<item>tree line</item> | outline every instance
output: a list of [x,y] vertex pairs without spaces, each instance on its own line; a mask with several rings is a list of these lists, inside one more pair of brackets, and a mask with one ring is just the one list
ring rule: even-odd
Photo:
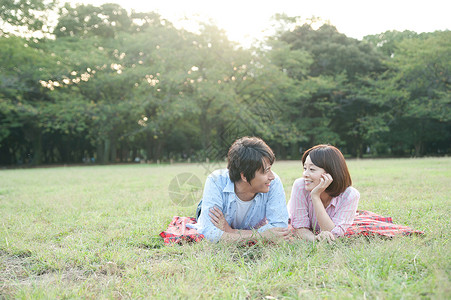
[[[332,24],[324,23],[318,27],[314,20],[301,22],[301,18],[276,15],[275,31],[263,42],[247,50],[228,40],[223,30],[211,23],[199,23],[199,32],[195,33],[180,29],[154,12],[145,13],[129,12],[116,4],[52,6],[49,2],[34,0],[3,5],[0,19],[0,165],[73,163],[90,162],[105,163],[135,161],[179,161],[222,160],[233,140],[244,135],[259,135],[274,149],[279,159],[299,159],[301,151],[319,143],[333,144],[352,157],[448,155],[451,151],[451,31],[423,33],[390,31],[356,40],[338,32]],[[54,27],[46,26],[45,12],[57,12],[58,20]],[[25,28],[26,34],[18,34],[10,28]]]

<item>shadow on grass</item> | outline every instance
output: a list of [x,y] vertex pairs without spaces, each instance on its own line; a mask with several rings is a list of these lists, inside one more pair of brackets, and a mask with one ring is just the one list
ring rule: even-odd
[[133,246],[138,247],[138,248],[150,250],[151,249],[159,249],[165,246],[165,245],[162,238],[160,237],[150,237],[150,238],[144,241],[134,242],[129,245]]

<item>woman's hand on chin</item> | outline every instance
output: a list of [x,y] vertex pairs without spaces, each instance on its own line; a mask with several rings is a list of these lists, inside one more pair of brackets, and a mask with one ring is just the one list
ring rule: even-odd
[[319,184],[311,191],[311,194],[312,198],[316,196],[320,197],[320,196],[329,186],[333,181],[333,179],[331,175],[327,173],[323,174],[322,173]]

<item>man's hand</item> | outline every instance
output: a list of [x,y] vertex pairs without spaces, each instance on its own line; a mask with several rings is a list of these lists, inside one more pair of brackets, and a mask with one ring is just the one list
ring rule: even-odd
[[230,233],[235,231],[230,227],[230,226],[226,220],[221,210],[217,207],[214,207],[210,209],[209,214],[212,224],[219,229],[225,232],[229,232]]

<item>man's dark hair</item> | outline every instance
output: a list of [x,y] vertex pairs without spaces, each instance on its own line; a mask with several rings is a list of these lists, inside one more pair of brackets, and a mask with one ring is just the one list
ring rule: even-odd
[[272,150],[262,139],[255,137],[242,137],[233,143],[228,152],[228,164],[229,176],[232,182],[238,182],[241,178],[241,172],[249,183],[255,176],[256,171],[263,168],[263,159],[266,157],[271,165],[275,162],[275,156]]

